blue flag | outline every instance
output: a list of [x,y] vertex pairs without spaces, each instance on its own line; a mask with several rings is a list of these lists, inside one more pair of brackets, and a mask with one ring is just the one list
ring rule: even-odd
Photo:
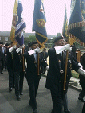
[[25,22],[23,21],[22,14],[23,9],[22,6],[21,0],[18,0],[17,5],[17,20],[15,34],[15,38],[19,45],[22,46],[24,43],[23,31],[26,26]]
[[41,47],[44,47],[44,45],[47,40],[47,35],[45,27],[46,20],[45,17],[45,13],[44,9],[43,0],[35,0],[34,6],[33,19],[33,31],[37,32],[36,33],[36,37],[37,41]]
[[78,40],[76,41],[85,42],[85,0],[72,0],[71,3],[71,16],[70,16],[68,29],[70,34],[72,34],[74,36],[76,37],[74,38]]
[[64,23],[63,27],[62,34],[65,38],[67,38],[67,34],[68,24],[67,16],[66,9],[66,5],[65,7],[65,14]]

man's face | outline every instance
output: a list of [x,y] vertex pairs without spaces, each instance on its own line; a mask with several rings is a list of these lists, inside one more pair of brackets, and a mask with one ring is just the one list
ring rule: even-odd
[[2,46],[2,44],[0,44],[1,48]]
[[65,39],[62,39],[58,40],[56,43],[55,41],[55,46],[64,46],[65,44]]
[[36,49],[38,46],[38,44],[33,44],[32,47],[32,49]]

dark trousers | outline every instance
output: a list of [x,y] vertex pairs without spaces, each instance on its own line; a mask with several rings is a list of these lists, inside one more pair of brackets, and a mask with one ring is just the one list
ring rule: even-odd
[[67,93],[66,93],[64,98],[63,101],[64,111],[67,110],[68,110],[68,104]]
[[19,85],[20,79],[20,73],[18,72],[14,72],[15,84],[15,95],[18,96],[20,95],[20,83]]
[[3,72],[4,64],[4,58],[2,61],[2,70]]
[[80,98],[83,98],[85,95],[85,89],[82,88],[81,93],[79,95]]
[[82,111],[82,113],[85,113],[85,103],[84,103]]
[[37,76],[34,78],[31,77],[27,78],[27,80],[29,87],[29,95],[31,104],[33,109],[37,109],[37,104],[36,99],[38,87],[40,79],[40,78],[41,77]]
[[11,69],[8,71],[9,75],[9,88],[13,88],[14,86],[14,77],[13,70]]
[[62,113],[62,103],[61,92],[61,88],[60,88],[55,85],[52,85],[54,86],[50,89],[53,103],[53,113]]
[[81,93],[79,95],[80,98],[83,98],[85,95],[85,78],[81,75],[79,75],[80,79],[80,84],[82,88]]
[[4,61],[0,60],[0,73],[2,73],[3,67],[3,62]]
[[41,73],[44,74],[45,74],[46,69],[46,65],[43,61],[41,64]]
[[2,66],[0,66],[0,73],[2,73]]
[[20,79],[19,83],[20,87],[20,93],[22,93],[23,87],[24,75],[25,74],[22,70],[22,72],[20,72]]

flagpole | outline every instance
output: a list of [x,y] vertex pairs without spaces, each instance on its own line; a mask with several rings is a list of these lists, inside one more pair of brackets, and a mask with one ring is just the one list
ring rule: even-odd
[[[65,6],[65,17],[63,30],[62,35],[67,38],[68,38],[68,43],[69,43],[68,30],[68,23],[66,11],[66,4]],[[67,89],[65,87],[66,83],[66,79],[67,71],[68,61],[69,51],[66,52],[65,67],[65,71],[64,82],[63,90]]]
[[67,69],[68,63],[68,59],[69,51],[67,51],[66,54],[65,67],[65,72],[64,83],[64,87],[63,88],[65,92],[66,88],[65,90],[66,81]]

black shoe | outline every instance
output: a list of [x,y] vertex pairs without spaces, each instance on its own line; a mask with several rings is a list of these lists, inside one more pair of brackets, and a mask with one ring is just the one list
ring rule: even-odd
[[3,74],[2,71],[1,74]]
[[68,110],[65,110],[64,113],[72,113]]
[[83,102],[85,102],[85,100],[83,98],[79,97],[77,98]]
[[12,90],[12,88],[9,88],[9,92],[13,91]]
[[37,113],[37,109],[35,109],[34,108],[33,113]]
[[20,101],[21,99],[21,97],[19,96],[17,96],[17,101]]

